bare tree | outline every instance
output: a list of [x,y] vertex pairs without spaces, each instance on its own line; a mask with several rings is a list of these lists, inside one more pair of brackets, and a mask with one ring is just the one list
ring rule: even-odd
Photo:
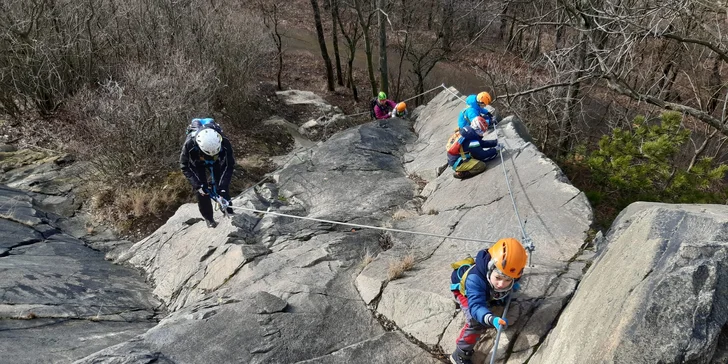
[[354,100],[358,102],[358,92],[354,78],[353,73],[354,66],[353,65],[358,44],[363,34],[360,30],[358,20],[355,14],[351,16],[352,19],[342,22],[341,17],[341,12],[337,12],[337,22],[340,26],[341,31],[347,43],[347,51],[348,55],[347,60],[347,87],[351,89]]
[[338,21],[338,12],[339,14],[338,4],[339,0],[330,0],[330,6],[332,22],[332,37],[335,60],[336,70],[338,83],[340,86],[344,86],[344,82],[343,80],[338,41],[338,30],[339,26]]
[[362,6],[363,0],[354,0],[354,5],[359,23],[362,29],[365,43],[365,50],[368,74],[371,87],[372,96],[377,95],[377,83],[374,74],[374,69],[372,57],[372,46],[370,36],[371,23],[374,12],[368,10]]
[[387,0],[378,0],[378,6],[377,13],[379,29],[379,58],[380,80],[381,90],[388,94],[389,93],[388,76],[387,47],[387,32],[386,28],[387,18],[386,20],[387,15],[384,11],[387,4]]
[[[278,27],[279,21],[278,4],[274,2],[273,4],[267,5],[263,3],[260,4],[263,15],[263,19],[265,26],[269,29],[271,37],[273,40],[277,50],[277,58],[278,62],[276,78],[278,90],[282,90],[281,78],[283,67],[283,59],[282,38]],[[338,62],[338,52],[337,54],[337,64]]]
[[323,25],[322,27],[320,12],[317,0],[311,0],[311,4],[314,12],[314,18],[317,35],[322,57],[323,58],[326,70],[327,82],[327,86],[329,91],[335,91],[333,70],[331,60],[328,53],[323,30]]

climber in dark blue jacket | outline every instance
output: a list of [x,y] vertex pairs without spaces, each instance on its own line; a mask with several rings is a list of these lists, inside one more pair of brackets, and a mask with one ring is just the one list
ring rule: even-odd
[[486,166],[483,162],[493,159],[503,147],[497,140],[484,140],[483,137],[488,126],[487,121],[482,117],[478,116],[472,121],[470,125],[462,128],[450,137],[447,147],[448,161],[448,165],[455,171],[454,177],[460,179],[469,178],[485,171]]

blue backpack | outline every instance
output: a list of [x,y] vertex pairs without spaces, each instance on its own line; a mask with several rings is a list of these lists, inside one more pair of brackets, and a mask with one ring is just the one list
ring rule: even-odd
[[191,121],[187,128],[186,133],[187,138],[194,137],[198,131],[206,128],[210,128],[216,131],[221,135],[223,135],[223,131],[219,124],[218,124],[211,118],[196,118]]

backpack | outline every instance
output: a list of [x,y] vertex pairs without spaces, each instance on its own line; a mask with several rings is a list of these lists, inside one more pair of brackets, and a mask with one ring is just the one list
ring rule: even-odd
[[214,130],[224,137],[224,135],[221,126],[215,122],[213,118],[194,118],[188,126],[186,130],[186,140],[194,138],[197,133],[198,132],[203,129],[210,128]]
[[451,276],[451,281],[450,290],[453,291],[458,290],[462,295],[467,297],[466,293],[465,282],[470,271],[475,265],[475,259],[469,255],[468,257],[456,262],[450,264],[454,270]]
[[376,119],[376,115],[374,109],[375,105],[376,107],[377,101],[378,101],[376,97],[370,100],[370,115],[371,119]]
[[457,170],[457,167],[461,164],[471,159],[470,153],[464,151],[462,145],[465,140],[457,130],[448,140],[446,146],[446,150],[449,155],[455,156],[460,155],[456,162],[452,166],[453,170]]

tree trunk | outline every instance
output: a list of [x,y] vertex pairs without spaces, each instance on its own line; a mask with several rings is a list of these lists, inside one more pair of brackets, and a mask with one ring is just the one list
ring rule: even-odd
[[377,87],[376,79],[374,74],[374,70],[372,58],[372,48],[370,36],[369,32],[370,28],[370,24],[369,21],[365,22],[364,19],[364,15],[362,11],[361,2],[363,0],[354,0],[357,16],[362,27],[365,44],[365,51],[367,63],[369,81],[370,81],[372,96],[376,96],[378,92]]
[[443,6],[442,20],[443,48],[446,53],[450,53],[450,44],[452,43],[453,33],[453,23],[454,11],[453,0],[445,0]]
[[317,34],[321,52],[325,64],[326,70],[327,82],[327,86],[329,91],[335,91],[333,70],[331,60],[328,53],[323,30],[318,3],[318,0],[311,0],[311,4],[314,12],[314,17]]
[[380,79],[381,90],[387,94],[389,94],[388,85],[388,72],[387,49],[387,36],[386,25],[387,21],[385,16],[382,12],[386,5],[386,0],[378,0],[378,5],[379,11],[377,11],[379,27],[379,57]]
[[341,64],[338,43],[337,29],[338,29],[337,23],[338,15],[338,0],[330,0],[330,7],[332,18],[332,37],[336,68],[337,79],[339,85],[343,86],[344,84],[342,73],[342,69]]
[[579,38],[580,42],[578,50],[574,56],[574,64],[577,71],[573,71],[569,77],[570,84],[567,88],[564,103],[564,107],[558,132],[557,151],[557,156],[563,156],[569,149],[573,128],[573,121],[575,118],[575,107],[578,100],[580,89],[580,82],[577,82],[582,75],[587,54],[586,49],[586,36],[582,32]]

